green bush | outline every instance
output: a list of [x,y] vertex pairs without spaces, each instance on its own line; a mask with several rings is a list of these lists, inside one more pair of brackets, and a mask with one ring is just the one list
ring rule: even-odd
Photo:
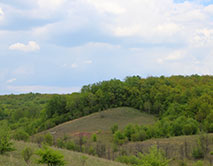
[[117,130],[113,136],[113,142],[118,145],[121,145],[128,141],[128,138],[124,136],[124,134],[120,131],[118,129],[118,132]]
[[50,146],[54,145],[53,144],[53,137],[49,132],[48,134],[44,135],[44,143]]
[[197,162],[192,165],[194,166],[204,166],[204,165],[203,161],[200,160],[198,161]]
[[29,134],[22,129],[17,130],[13,135],[13,137],[15,140],[19,140],[28,141],[29,139]]
[[47,147],[48,146],[44,146],[43,148],[38,150],[36,153],[36,154],[41,157],[37,160],[38,165],[39,164],[47,164],[49,166],[63,166],[65,165],[64,156],[59,152]]
[[192,152],[192,156],[196,159],[203,159],[204,157],[204,153],[201,147],[199,146],[198,146],[194,148]]
[[111,131],[113,135],[117,130],[118,132],[118,124],[114,124],[111,128]]
[[94,134],[92,136],[92,141],[95,142],[97,141],[97,136],[98,135]]
[[9,132],[9,128],[4,126],[1,126],[0,131],[0,154],[5,154],[7,152],[13,151],[15,150],[13,146],[13,142],[12,144]]
[[139,153],[138,156],[139,157],[133,156],[121,156],[116,159],[117,161],[128,164],[135,166],[168,166],[168,162],[169,164],[170,160],[166,159],[162,151],[158,150],[156,146],[152,146],[149,152],[150,153],[143,154]]

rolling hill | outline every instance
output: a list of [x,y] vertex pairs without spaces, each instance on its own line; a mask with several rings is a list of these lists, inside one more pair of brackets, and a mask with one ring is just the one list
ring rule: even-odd
[[135,124],[142,124],[147,125],[155,123],[155,122],[157,118],[151,115],[144,113],[142,113],[138,110],[132,108],[126,107],[121,107],[119,108],[109,109],[105,111],[100,112],[91,114],[92,115],[87,116],[61,124],[55,127],[45,131],[39,134],[50,133],[56,138],[63,137],[64,135],[69,136],[79,135],[78,134],[79,132],[92,133],[96,133],[100,131],[104,132],[105,133],[109,133],[110,129],[114,124],[118,124],[119,128],[121,129],[125,127],[126,125],[130,123]]

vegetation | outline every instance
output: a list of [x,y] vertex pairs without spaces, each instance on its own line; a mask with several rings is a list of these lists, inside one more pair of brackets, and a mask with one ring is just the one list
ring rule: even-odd
[[9,152],[15,150],[13,147],[13,143],[11,141],[10,135],[8,127],[7,127],[4,125],[3,124],[0,128],[0,155],[5,154],[7,152]]
[[[82,156],[89,157],[87,158],[85,166],[125,166],[125,164],[123,164],[95,157],[91,156],[88,156],[84,154],[79,153],[61,149],[51,148],[55,151],[59,151],[62,155],[63,154],[67,166],[82,166],[82,158],[85,158]],[[29,147],[35,152],[39,149],[37,144],[15,141],[14,144],[14,146],[16,150],[12,152],[10,152],[10,155],[0,155],[0,166],[28,166],[27,164],[24,160],[22,155],[21,155],[25,147]],[[39,156],[34,153],[33,154],[30,159],[30,166],[44,166],[43,164],[39,164],[36,162],[39,158],[38,159]]]
[[31,148],[30,147],[26,147],[22,152],[22,157],[23,155],[24,160],[27,164],[29,166],[30,164],[30,160],[33,154],[33,152]]
[[48,146],[44,146],[43,148],[38,150],[36,153],[36,154],[40,156],[40,159],[38,159],[38,163],[41,164],[47,164],[49,166],[63,166],[65,165],[64,156],[59,152],[47,147]]
[[[131,153],[129,149],[125,149],[131,142],[138,147],[138,151],[143,151],[139,147],[139,143],[154,139],[164,138],[168,138],[185,135],[194,135],[202,133],[213,133],[213,76],[204,76],[192,75],[192,76],[150,77],[145,79],[138,76],[128,77],[123,81],[114,79],[93,84],[82,87],[81,92],[64,95],[33,94],[11,95],[0,96],[0,126],[8,126],[8,129],[2,128],[4,132],[0,132],[0,153],[2,154],[14,150],[11,138],[24,141],[35,140],[41,147],[42,143],[50,146],[55,145],[59,147],[95,155],[106,158],[113,159],[118,156],[122,156]],[[202,137],[192,145],[185,140],[182,141],[178,153],[183,154],[180,159],[192,157],[195,159],[206,159],[213,164],[211,152],[213,147],[209,146],[211,140]],[[167,146],[165,150],[167,155],[169,150]]]
[[121,156],[117,158],[117,161],[128,164],[135,166],[168,166],[169,160],[166,159],[166,158],[160,150],[158,150],[156,146],[152,147],[151,146],[150,152],[146,154],[143,154],[139,153],[137,157],[135,156]]

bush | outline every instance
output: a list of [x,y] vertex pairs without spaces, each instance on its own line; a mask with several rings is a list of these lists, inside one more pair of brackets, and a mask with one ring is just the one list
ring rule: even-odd
[[76,146],[74,142],[72,141],[66,141],[65,144],[65,148],[69,150],[76,150]]
[[194,166],[204,166],[204,165],[203,161],[200,160],[198,161],[197,162],[192,165]]
[[14,133],[13,137],[15,140],[19,140],[20,142],[20,140],[27,141],[29,140],[29,134],[22,129],[18,130],[18,131]]
[[22,156],[27,164],[28,165],[30,165],[30,159],[33,154],[33,152],[31,148],[30,147],[26,147],[22,152]]
[[124,136],[124,135],[121,131],[117,130],[119,131],[115,132],[113,139],[113,142],[118,145],[121,145],[128,141],[128,138]]
[[63,166],[65,165],[64,156],[59,152],[47,147],[48,146],[44,146],[43,148],[38,150],[36,153],[39,157],[40,155],[40,159],[37,160],[38,164],[47,164],[49,166]]
[[111,127],[111,131],[113,135],[117,130],[118,132],[118,126],[119,125],[115,124]]
[[54,145],[53,144],[53,137],[49,132],[48,134],[44,135],[44,143],[50,146]]
[[92,136],[92,141],[95,142],[97,141],[97,136],[98,135],[94,134]]
[[11,139],[9,133],[9,129],[7,127],[3,126],[1,126],[0,131],[0,154],[6,154],[4,153],[8,152],[16,150],[13,148],[13,142],[12,144]]
[[139,157],[133,156],[121,156],[116,159],[117,161],[128,164],[136,166],[168,166],[168,164],[170,160],[167,160],[164,155],[160,150],[159,151],[155,145],[153,148],[152,146],[149,152],[150,153],[144,154],[139,153],[138,156]]
[[192,154],[192,156],[196,159],[203,159],[204,157],[204,153],[201,147],[199,146],[197,146],[197,147],[193,149]]

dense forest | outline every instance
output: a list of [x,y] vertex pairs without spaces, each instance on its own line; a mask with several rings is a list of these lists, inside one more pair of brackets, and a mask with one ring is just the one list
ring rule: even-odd
[[24,135],[28,136],[55,126],[66,121],[72,120],[95,112],[99,112],[108,108],[112,108],[124,106],[132,107],[144,112],[157,116],[159,120],[156,124],[151,127],[128,125],[126,130],[115,133],[118,139],[117,141],[128,138],[129,141],[142,140],[154,137],[164,137],[184,135],[195,134],[201,131],[209,132],[213,132],[213,76],[207,76],[191,75],[193,76],[150,77],[146,78],[142,78],[138,76],[126,77],[124,81],[113,79],[108,81],[104,81],[89,85],[83,86],[80,92],[64,95],[58,95],[36,94],[32,93],[19,95],[10,95],[0,96],[0,123],[6,123],[11,129],[15,138],[19,138],[19,135]]

